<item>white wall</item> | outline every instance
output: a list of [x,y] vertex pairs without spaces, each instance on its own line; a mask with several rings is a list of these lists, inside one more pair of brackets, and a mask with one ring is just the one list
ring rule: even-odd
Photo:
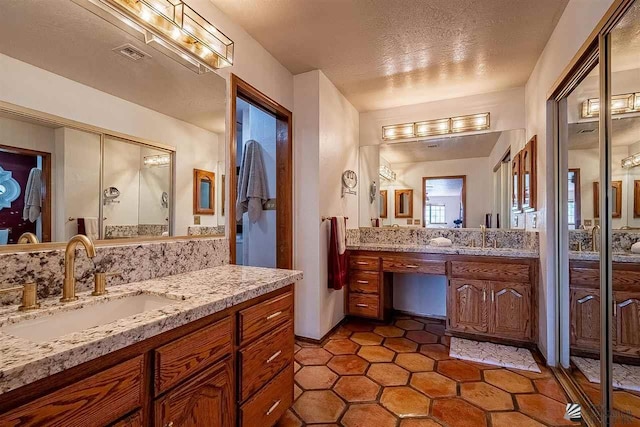
[[318,196],[320,185],[320,119],[320,103],[319,70],[294,76],[295,98],[294,142],[294,198],[296,202],[294,213],[294,267],[304,271],[304,279],[297,284],[296,289],[295,331],[296,335],[317,339],[321,338],[320,327],[320,265],[319,261],[320,241],[320,201]]
[[394,284],[393,289],[394,296],[393,303],[394,309],[429,317],[446,317],[446,300],[447,278],[442,276],[419,274],[393,274],[393,281]]
[[297,202],[294,218],[294,237],[296,244],[293,263],[305,273],[304,279],[296,287],[296,334],[318,340],[343,318],[343,291],[328,290],[327,262],[329,227],[328,222],[320,223],[321,216],[349,216],[348,227],[357,227],[358,203],[356,197],[348,195],[341,199],[341,174],[346,169],[358,170],[358,113],[325,76],[322,72],[315,70],[294,77],[295,95],[294,162],[295,174],[294,189]]
[[525,128],[524,88],[517,88],[503,91],[406,106],[362,113],[360,117],[360,145],[369,145],[383,143],[381,138],[382,126],[403,123],[485,112],[490,112],[491,128],[480,133]]
[[[323,73],[319,72],[320,129],[319,176],[320,215],[329,216],[348,216],[347,228],[357,228],[358,214],[358,197],[353,195],[341,196],[341,173],[349,169],[357,171],[358,166],[359,124],[359,115],[357,111],[328,79]],[[320,288],[320,337],[330,331],[344,316],[344,291],[328,290],[328,274],[327,263],[330,227],[329,221],[319,223],[319,217],[315,217],[316,224],[320,224],[320,248],[319,252],[320,270],[319,284]]]
[[140,176],[140,194],[138,210],[138,218],[139,224],[158,225],[168,225],[169,208],[163,207],[162,202],[162,193],[170,193],[171,173],[170,167],[164,166],[148,166],[144,165],[144,158],[147,156],[163,155],[163,152],[149,148],[142,147],[139,160]]
[[[51,219],[54,225],[55,235],[51,237],[53,241],[67,240],[78,232],[77,218],[97,218],[99,214],[100,174],[100,136],[98,135],[67,128],[57,128],[56,133],[56,154],[54,178],[52,179],[56,191],[54,208],[55,216]],[[70,222],[68,218],[75,218]]]
[[553,218],[555,214],[553,183],[553,141],[548,136],[551,130],[547,125],[547,93],[609,7],[613,0],[570,0],[539,59],[526,85],[525,92],[526,124],[527,138],[537,134],[538,140],[537,166],[538,174],[538,227],[540,231],[540,245],[541,267],[539,299],[539,347],[550,365],[556,365],[556,328],[555,319],[557,291],[554,272],[556,261],[552,250],[555,240]]
[[[193,167],[213,171],[217,167],[218,140],[217,134],[113,96],[1,54],[0,55],[0,100],[92,125],[171,146],[176,147],[176,235],[186,235],[187,227],[193,224],[192,211],[192,193]],[[203,216],[202,225],[217,225],[216,217]]]
[[139,225],[138,212],[140,184],[140,168],[141,146],[122,142],[106,137],[104,147],[104,177],[103,184],[104,188],[115,187],[120,191],[120,196],[112,203],[106,204],[103,209],[103,214],[106,219],[104,225]]

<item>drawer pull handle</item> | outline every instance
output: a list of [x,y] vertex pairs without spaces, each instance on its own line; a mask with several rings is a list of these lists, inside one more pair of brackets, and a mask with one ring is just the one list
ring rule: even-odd
[[368,265],[368,262],[362,261],[357,261],[356,264],[359,265]]
[[281,400],[279,400],[273,404],[268,410],[266,413],[267,416],[271,415],[279,405],[281,402]]
[[362,284],[367,284],[370,282],[366,280],[357,280],[357,283]]
[[266,320],[271,320],[277,317],[282,314],[282,311],[278,311],[266,317]]
[[356,306],[357,307],[365,308],[369,306],[367,304],[357,303]]
[[168,422],[166,425],[165,423],[165,427],[173,427],[174,425],[173,421]]
[[419,268],[419,266],[418,265],[410,264],[406,264],[405,267],[415,269],[415,268]]
[[270,363],[278,357],[282,352],[283,351],[279,350],[267,359],[267,363]]

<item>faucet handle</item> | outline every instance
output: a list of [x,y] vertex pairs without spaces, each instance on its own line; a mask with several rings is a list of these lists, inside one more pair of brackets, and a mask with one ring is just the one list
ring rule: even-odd
[[29,310],[36,309],[40,307],[40,305],[37,301],[37,286],[35,282],[28,282],[23,285],[2,289],[0,289],[0,294],[3,294],[22,290],[22,300],[21,304],[18,308],[19,311],[24,311]]
[[119,272],[95,272],[94,275],[94,290],[91,295],[95,296],[99,296],[104,295],[109,292],[106,289],[107,281],[108,277],[118,276],[122,277],[122,274]]

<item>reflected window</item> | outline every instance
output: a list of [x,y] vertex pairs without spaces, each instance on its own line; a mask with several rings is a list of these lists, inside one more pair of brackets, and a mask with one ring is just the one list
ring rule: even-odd
[[427,204],[426,207],[425,217],[426,217],[429,224],[446,224],[446,209],[445,205],[439,205]]

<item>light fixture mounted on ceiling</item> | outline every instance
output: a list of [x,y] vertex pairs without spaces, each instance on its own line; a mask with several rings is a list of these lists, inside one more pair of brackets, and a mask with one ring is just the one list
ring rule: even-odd
[[471,131],[485,130],[490,128],[490,113],[483,113],[439,119],[410,123],[382,126],[382,140],[388,140],[405,139],[417,137],[424,137]]
[[396,180],[396,174],[392,169],[385,165],[380,165],[379,170],[379,176],[384,180],[392,182]]
[[[611,114],[620,114],[640,112],[640,93],[631,93],[627,94],[614,95],[611,99]],[[591,118],[599,116],[600,106],[600,102],[599,98],[592,98],[584,101],[582,104],[581,118]]]
[[[210,71],[233,65],[234,42],[181,0],[73,0],[77,3],[93,11],[89,4],[98,7],[101,11],[105,11],[130,27],[144,34],[146,44],[155,44],[169,51],[174,59],[196,72],[201,74]],[[98,14],[104,16],[103,12]]]
[[635,167],[640,166],[640,152],[632,155],[623,159],[621,163],[622,168],[631,168]]

